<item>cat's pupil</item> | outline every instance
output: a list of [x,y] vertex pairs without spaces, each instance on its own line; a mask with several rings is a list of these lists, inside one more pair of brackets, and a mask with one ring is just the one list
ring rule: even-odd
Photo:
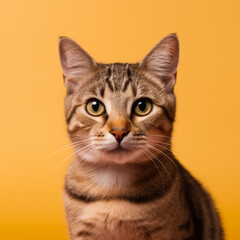
[[96,113],[98,111],[99,107],[99,103],[96,101],[95,100],[92,104],[92,108]]
[[141,111],[144,111],[146,108],[146,103],[142,101],[140,101],[139,103],[138,101],[138,106]]

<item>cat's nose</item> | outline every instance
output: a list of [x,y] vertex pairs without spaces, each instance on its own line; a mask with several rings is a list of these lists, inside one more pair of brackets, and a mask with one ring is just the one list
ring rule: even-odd
[[126,129],[117,129],[115,128],[110,131],[110,132],[116,139],[119,143],[122,141],[125,136],[128,136],[126,135],[130,132]]

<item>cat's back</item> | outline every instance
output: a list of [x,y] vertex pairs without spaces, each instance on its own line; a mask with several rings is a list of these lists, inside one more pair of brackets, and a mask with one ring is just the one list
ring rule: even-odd
[[188,202],[189,207],[192,213],[194,224],[194,230],[197,240],[220,240],[224,239],[224,235],[223,230],[220,219],[219,214],[215,206],[215,204],[212,198],[205,188],[201,184],[201,183],[192,176],[184,167],[179,164],[182,172],[185,189],[186,198]]

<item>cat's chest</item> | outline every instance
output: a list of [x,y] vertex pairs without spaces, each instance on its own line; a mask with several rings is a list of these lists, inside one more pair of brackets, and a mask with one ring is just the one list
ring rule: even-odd
[[89,239],[108,240],[120,240],[124,239],[129,240],[137,239],[142,240],[153,239],[151,240],[160,239],[179,239],[171,237],[172,232],[176,232],[178,227],[181,223],[178,222],[179,216],[184,214],[184,209],[176,204],[163,200],[158,203],[154,202],[141,204],[132,203],[125,201],[117,200],[115,201],[105,201],[87,204],[74,201],[70,202],[66,201],[66,205],[69,225],[72,237],[72,239],[85,239],[88,234]]

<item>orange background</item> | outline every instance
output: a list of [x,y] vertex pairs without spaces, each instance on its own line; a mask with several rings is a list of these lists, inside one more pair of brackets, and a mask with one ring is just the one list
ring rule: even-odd
[[215,0],[189,1],[157,1],[122,0],[117,1],[49,0],[34,1],[26,0],[0,0],[0,67],[1,71],[0,104],[1,119],[0,130],[1,137],[0,168],[0,240],[39,240],[68,239],[67,230],[62,199],[62,187],[71,149],[49,156],[69,143],[65,125],[63,102],[65,92],[58,55],[58,37],[64,35],[73,38],[98,61],[105,62],[127,61],[134,62],[141,60],[148,51],[166,34],[176,32],[180,40],[180,61],[176,88],[177,102],[177,115],[174,133],[174,150],[178,158],[197,177],[201,180],[214,196],[223,218],[227,239],[232,240],[240,240],[240,183],[239,179],[240,155],[239,137],[240,129],[240,81],[239,77],[240,35],[240,2],[232,0],[226,1]]

